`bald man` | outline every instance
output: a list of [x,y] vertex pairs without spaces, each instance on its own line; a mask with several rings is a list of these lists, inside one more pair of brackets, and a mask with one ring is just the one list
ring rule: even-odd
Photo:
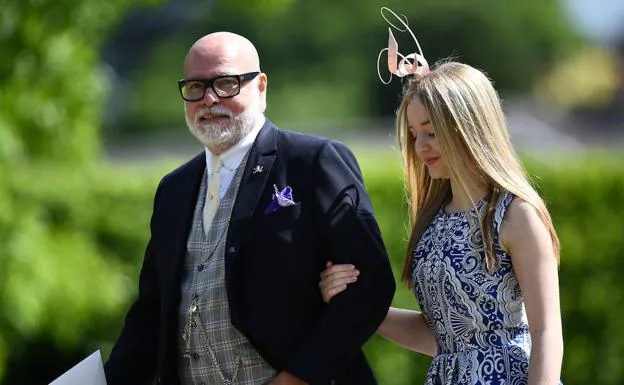
[[[242,36],[220,31],[199,39],[189,50],[184,65],[185,79],[178,81],[188,128],[206,149],[191,160],[163,178],[156,191],[150,228],[151,233],[139,279],[139,296],[128,312],[123,329],[105,366],[108,385],[189,384],[291,385],[300,384],[364,385],[377,383],[361,349],[385,317],[393,297],[395,286],[389,262],[356,159],[344,144],[318,137],[280,130],[265,117],[268,76],[260,71],[259,57],[254,45]],[[355,265],[362,273],[356,283],[325,305],[318,288],[319,276],[327,261]]]

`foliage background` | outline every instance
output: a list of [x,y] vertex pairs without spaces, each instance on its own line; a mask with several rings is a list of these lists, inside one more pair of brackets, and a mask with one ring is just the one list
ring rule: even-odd
[[[503,95],[573,95],[566,100],[588,100],[587,95],[609,95],[615,90],[609,56],[575,35],[556,0],[496,1],[421,0],[416,2],[362,0],[320,1],[274,0],[240,1],[146,0],[133,4],[127,0],[0,0],[0,307],[0,384],[45,384],[98,348],[106,356],[118,333],[125,311],[136,293],[136,281],[147,236],[153,192],[160,177],[184,159],[146,156],[141,165],[121,163],[110,155],[110,143],[127,136],[184,133],[175,81],[181,74],[181,61],[189,44],[208,31],[224,29],[242,33],[257,43],[265,70],[270,75],[269,116],[281,126],[341,137],[344,133],[327,127],[356,127],[353,135],[366,139],[378,120],[392,116],[401,86],[380,87],[375,75],[375,58],[387,40],[387,31],[377,11],[382,4],[406,14],[430,62],[452,55],[488,71]],[[624,288],[618,274],[623,232],[624,173],[621,154],[599,153],[546,154],[525,160],[550,204],[563,247],[561,283],[566,349],[563,378],[567,384],[620,384],[624,379],[621,313]],[[386,146],[371,146],[363,140],[357,150],[397,276],[400,271],[405,236],[401,178],[397,156]],[[376,337],[365,347],[382,384],[421,383],[429,360]],[[576,80],[582,83],[596,61],[585,58],[601,54],[601,88],[570,89],[569,67],[579,68]],[[394,305],[415,308],[415,301],[407,289],[399,288]],[[158,20],[168,27],[141,26],[140,20]],[[412,47],[406,36],[398,36],[401,47]]]

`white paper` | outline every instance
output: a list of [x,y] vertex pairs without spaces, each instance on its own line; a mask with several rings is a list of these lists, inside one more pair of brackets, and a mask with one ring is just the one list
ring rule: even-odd
[[98,350],[66,372],[48,385],[107,385],[104,372],[100,351]]

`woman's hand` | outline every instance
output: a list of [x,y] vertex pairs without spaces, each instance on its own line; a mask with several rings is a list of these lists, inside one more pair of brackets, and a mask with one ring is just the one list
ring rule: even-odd
[[321,279],[319,285],[323,299],[328,304],[333,297],[346,289],[348,284],[356,282],[359,272],[354,265],[350,265],[346,264],[342,265],[335,265],[331,262],[327,262],[325,270],[320,275]]

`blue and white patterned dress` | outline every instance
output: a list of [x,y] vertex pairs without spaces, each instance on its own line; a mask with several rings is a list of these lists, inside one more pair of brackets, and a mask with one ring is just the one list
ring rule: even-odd
[[[510,256],[500,247],[499,232],[502,219],[513,198],[511,194],[504,192],[495,209],[495,253],[500,262],[497,269],[491,273],[487,271],[480,230],[474,219],[471,226],[465,212],[447,213],[441,208],[415,247],[412,273],[415,293],[428,324],[437,339],[438,354],[434,357],[425,382],[426,385],[527,385],[528,368],[531,344],[523,298],[513,268]],[[484,214],[485,202],[480,201],[476,207]],[[474,208],[469,214],[476,219]]]

